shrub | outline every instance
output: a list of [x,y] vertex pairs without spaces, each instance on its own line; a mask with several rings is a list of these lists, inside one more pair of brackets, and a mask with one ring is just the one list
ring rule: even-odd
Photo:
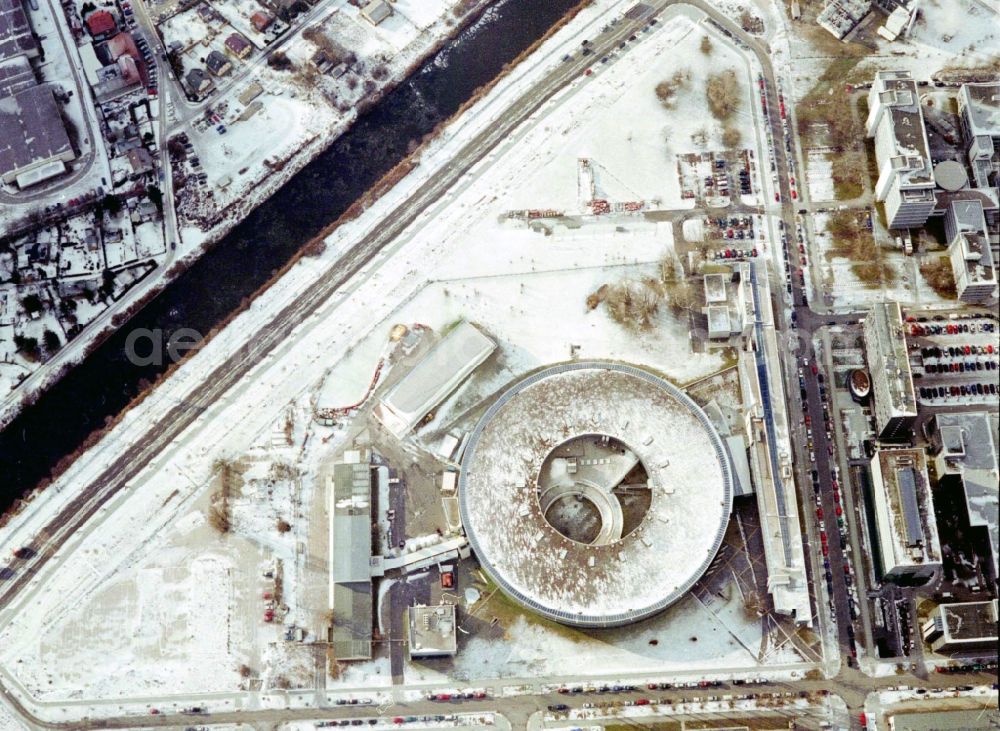
[[700,44],[700,50],[705,56],[711,55],[713,49],[713,45],[709,37],[706,35],[702,37]]
[[715,118],[721,121],[728,120],[740,106],[739,85],[735,71],[729,68],[725,71],[710,75],[706,87],[706,96],[710,111]]
[[956,284],[950,262],[947,257],[936,257],[922,262],[920,266],[920,272],[934,291],[941,297],[952,299],[957,296]]

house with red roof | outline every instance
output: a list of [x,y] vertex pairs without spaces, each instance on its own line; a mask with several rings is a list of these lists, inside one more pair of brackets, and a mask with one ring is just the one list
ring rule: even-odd
[[117,31],[117,23],[113,14],[106,10],[97,10],[88,15],[85,21],[89,32],[96,39],[102,39],[111,35]]

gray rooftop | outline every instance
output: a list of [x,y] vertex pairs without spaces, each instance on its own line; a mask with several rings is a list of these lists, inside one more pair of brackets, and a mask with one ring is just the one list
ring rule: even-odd
[[23,55],[0,61],[0,98],[11,96],[36,84],[34,72],[27,57]]
[[987,527],[994,557],[996,562],[998,529],[1000,522],[1000,448],[997,439],[997,415],[983,411],[940,413],[935,415],[937,428],[954,443],[955,430],[960,430],[964,455],[953,454],[948,459],[962,475],[970,526]]
[[893,164],[899,171],[906,183],[915,184],[932,182],[932,173],[924,124],[916,82],[910,77],[908,72],[879,72],[876,76],[875,83],[879,100],[887,108],[891,124],[896,150]]
[[0,60],[12,58],[22,54],[35,56],[38,52],[38,47],[33,37],[26,13],[20,0],[0,0]]
[[450,655],[455,654],[457,648],[455,607],[449,603],[436,606],[414,606],[409,608],[409,647],[411,657]]
[[456,389],[461,382],[496,349],[496,344],[471,323],[461,321],[423,357],[417,365],[382,398],[376,414],[391,431],[400,436],[410,430],[436,405]]
[[362,463],[356,464],[339,464],[334,467],[333,512],[333,543],[332,556],[334,581],[338,583],[370,582],[371,534],[371,488],[370,465]]
[[1000,83],[994,82],[990,83],[964,84],[960,90],[960,98],[963,102],[973,135],[1000,136]]
[[372,653],[371,649],[373,616],[373,605],[371,584],[366,582],[358,584],[337,584],[334,588],[333,622],[330,632],[330,639],[335,657],[339,660],[357,660],[370,658]]
[[48,159],[72,150],[59,110],[51,89],[47,87],[35,86],[23,90],[10,97],[0,98],[0,175],[23,168],[36,162]]
[[949,639],[953,640],[968,641],[997,639],[997,627],[996,600],[977,602],[968,602],[944,605],[940,607],[941,614]]

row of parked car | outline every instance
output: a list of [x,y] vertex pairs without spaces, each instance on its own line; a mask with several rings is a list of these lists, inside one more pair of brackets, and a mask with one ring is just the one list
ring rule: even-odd
[[922,399],[929,401],[939,400],[949,398],[984,396],[997,396],[997,387],[995,383],[984,383],[964,384],[947,386],[921,387],[919,393]]

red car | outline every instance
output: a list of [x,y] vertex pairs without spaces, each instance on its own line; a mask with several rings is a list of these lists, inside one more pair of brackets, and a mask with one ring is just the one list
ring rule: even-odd
[[775,200],[776,202],[780,202],[780,192],[775,191]]
[[823,510],[820,506],[820,508],[817,508],[816,513],[818,521],[823,519],[824,512],[823,514]]
[[828,546],[825,542],[822,546],[822,552],[823,556],[828,556],[829,554],[829,550]]
[[643,698],[641,698],[636,701],[636,705],[638,706],[642,706],[649,705],[650,703],[649,699]]
[[835,513],[838,517],[842,515],[842,509],[840,505],[839,504],[835,506]]

